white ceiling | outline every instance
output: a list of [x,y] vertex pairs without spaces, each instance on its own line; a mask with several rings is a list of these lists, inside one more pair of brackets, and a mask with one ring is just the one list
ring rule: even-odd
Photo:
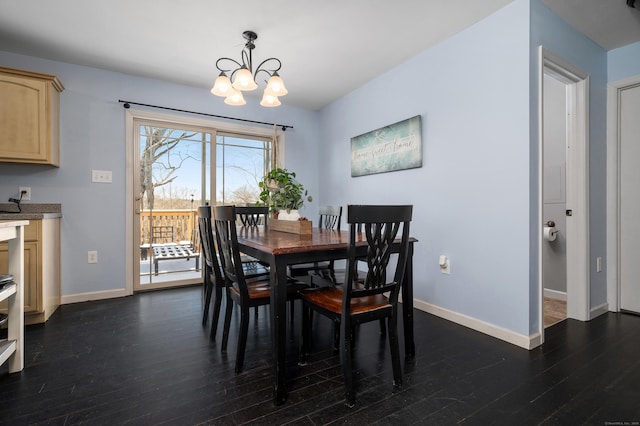
[[640,0],[636,3],[635,8],[628,7],[625,0],[542,0],[543,3],[575,28],[590,38],[607,51],[640,41]]
[[[242,31],[253,30],[258,34],[254,56],[254,64],[273,55],[283,62],[281,73],[290,94],[282,99],[283,103],[313,109],[318,109],[399,64],[500,9],[513,0],[330,0],[315,1],[291,0],[245,0],[241,2],[206,0],[19,0],[0,0],[0,50],[170,81],[209,89],[216,76],[215,61],[221,56],[239,60],[244,41]],[[607,50],[640,40],[640,10],[627,7],[624,0],[541,0],[548,6]]]

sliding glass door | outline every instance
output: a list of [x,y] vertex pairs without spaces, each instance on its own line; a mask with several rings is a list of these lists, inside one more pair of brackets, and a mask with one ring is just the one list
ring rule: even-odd
[[[197,221],[197,207],[207,204],[252,204],[258,200],[259,190],[258,183],[271,167],[271,138],[236,133],[220,132],[215,129],[149,120],[134,119],[134,128],[137,151],[134,167],[134,182],[136,204],[134,222],[134,247],[138,247],[134,264],[134,291],[188,285],[202,282],[202,266]],[[212,203],[212,186],[215,199]],[[215,149],[211,148],[215,140]]]
[[181,127],[147,121],[134,121],[139,155],[135,169],[139,171],[137,182],[137,206],[138,224],[136,228],[139,245],[138,279],[134,286],[135,290],[190,284],[200,281],[201,271],[199,240],[197,233],[197,208],[204,200],[209,199],[210,166],[212,133],[201,129]]

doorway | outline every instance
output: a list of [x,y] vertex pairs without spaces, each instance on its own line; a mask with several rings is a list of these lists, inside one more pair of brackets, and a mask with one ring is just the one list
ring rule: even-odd
[[548,327],[566,319],[567,315],[567,238],[566,213],[566,172],[568,115],[567,106],[567,91],[566,84],[552,75],[545,74],[543,81],[543,212],[542,220],[544,232],[542,246],[544,328]]
[[[539,238],[538,242],[539,266],[539,326],[542,343],[544,339],[545,288],[549,287],[545,293],[566,298],[566,317],[586,321],[590,319],[589,278],[588,187],[588,75],[569,63],[540,46],[539,111]],[[547,220],[553,220],[555,229],[561,228],[554,241],[550,241],[544,236]],[[544,142],[547,129],[557,140],[553,149]],[[554,218],[547,217],[552,214]]]
[[202,265],[199,234],[197,226],[197,208],[202,205],[230,204],[241,205],[253,204],[258,201],[260,190],[258,184],[266,173],[280,160],[275,154],[281,150],[271,148],[283,143],[283,137],[272,130],[247,126],[223,124],[207,120],[128,109],[126,113],[127,155],[127,184],[126,219],[127,251],[127,293],[202,283]]

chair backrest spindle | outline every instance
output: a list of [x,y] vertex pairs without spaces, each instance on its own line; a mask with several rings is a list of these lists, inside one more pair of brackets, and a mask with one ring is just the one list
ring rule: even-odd
[[216,238],[220,261],[225,278],[238,290],[248,298],[248,296],[242,262],[237,239],[235,206],[215,206],[215,222]]
[[213,273],[216,279],[219,280],[222,278],[219,265],[215,251],[215,242],[213,232],[212,215],[211,206],[200,206],[198,209],[199,218],[198,219],[198,225],[203,256],[206,270],[205,273]]
[[267,220],[269,212],[268,207],[264,206],[235,206],[235,211],[236,217],[240,222],[244,226],[250,226],[267,225]]
[[318,227],[321,229],[336,230],[340,230],[342,211],[342,206],[321,206],[319,209],[319,220]]

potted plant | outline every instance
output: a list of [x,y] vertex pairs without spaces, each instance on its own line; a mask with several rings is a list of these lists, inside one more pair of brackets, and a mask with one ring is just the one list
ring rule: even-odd
[[261,205],[267,206],[272,214],[280,220],[296,220],[300,217],[298,210],[303,206],[305,201],[312,202],[312,197],[308,195],[303,185],[295,180],[296,174],[283,168],[275,168],[269,172],[259,184],[261,191],[259,196]]

